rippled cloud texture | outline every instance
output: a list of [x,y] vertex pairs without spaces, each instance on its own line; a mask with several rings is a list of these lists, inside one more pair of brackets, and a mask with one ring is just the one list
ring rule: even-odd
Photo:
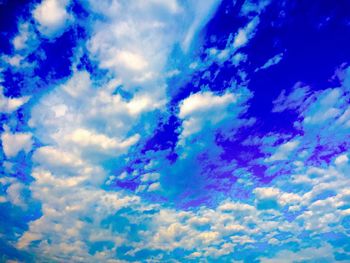
[[348,1],[285,1],[263,0],[255,1],[195,0],[56,0],[22,1],[2,0],[0,4],[0,121],[0,262],[319,262],[350,261],[350,18]]

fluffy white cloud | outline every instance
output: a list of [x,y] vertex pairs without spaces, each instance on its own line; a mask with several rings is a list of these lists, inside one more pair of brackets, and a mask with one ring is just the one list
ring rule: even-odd
[[23,185],[20,181],[15,178],[11,177],[7,177],[3,176],[5,177],[0,178],[0,185],[5,189],[6,189],[4,194],[5,195],[0,197],[0,202],[10,202],[14,205],[21,207],[22,209],[26,209],[27,205],[23,197],[23,190],[25,189],[25,185]]
[[92,35],[87,45],[92,58],[96,60],[101,68],[108,69],[121,79],[124,89],[133,92],[137,91],[141,97],[147,97],[149,101],[148,105],[157,105],[161,108],[167,100],[166,91],[166,78],[170,76],[166,67],[167,59],[175,46],[181,44],[184,50],[188,50],[191,44],[192,39],[206,22],[219,4],[217,0],[202,2],[195,1],[181,2],[176,0],[170,1],[147,0],[147,1],[126,2],[122,1],[101,1],[97,4],[93,1],[88,1],[90,10],[94,14],[105,18],[92,25]]
[[246,26],[246,27],[239,29],[239,30],[235,36],[233,43],[233,47],[237,49],[238,48],[240,48],[246,45],[250,39],[254,36],[257,25],[258,27],[259,21],[259,17],[257,16],[249,22]]
[[19,25],[19,32],[17,36],[12,40],[13,45],[16,50],[22,50],[26,48],[28,44],[28,42],[31,38],[30,29],[29,30],[30,26],[29,23],[23,23]]
[[348,163],[349,159],[347,155],[345,154],[338,156],[335,160],[335,164],[338,165],[343,165],[347,163]]
[[37,149],[36,150],[33,156],[33,161],[41,164],[42,165],[48,166],[65,167],[63,168],[71,167],[75,168],[83,165],[84,164],[83,160],[76,155],[70,152],[65,152],[55,148],[51,146],[45,146]]
[[[106,19],[97,23],[92,27],[94,31],[88,45],[91,55],[98,61],[101,68],[109,69],[121,78],[124,85],[130,89],[132,88],[132,84],[142,82],[142,89],[152,89],[153,85],[157,85],[158,90],[153,90],[156,94],[163,96],[165,95],[158,92],[162,89],[162,79],[159,78],[159,74],[162,73],[166,58],[179,36],[179,32],[173,24],[179,15],[175,10],[179,10],[177,1],[173,1],[173,4],[165,4],[161,1],[142,1],[132,2],[102,1],[97,5],[94,1],[90,1],[90,11],[106,17]],[[156,12],[158,8],[162,8],[164,12]],[[100,7],[108,4],[109,8],[102,8]],[[109,13],[114,8],[115,12]]]
[[120,141],[114,138],[111,138],[103,134],[96,133],[85,129],[78,129],[69,134],[65,138],[67,141],[77,145],[83,148],[92,148],[97,151],[101,150],[114,151],[118,152],[128,148],[134,144],[139,140],[139,135],[137,134],[124,140],[125,141]]
[[3,91],[3,87],[0,86],[0,112],[3,113],[11,113],[14,111],[15,111],[24,104],[29,101],[30,97],[28,96],[21,97],[17,98],[13,98],[4,96]]
[[70,22],[72,20],[72,16],[68,13],[66,9],[69,4],[69,0],[44,0],[39,4],[37,5],[33,11],[33,16],[39,26],[38,27],[39,31],[45,36],[50,38],[51,37],[55,37],[62,33],[65,28]]
[[109,156],[117,156],[124,153],[139,140],[140,135],[136,133],[128,134],[132,128],[140,119],[141,114],[151,111],[158,105],[149,105],[147,98],[135,95],[131,100],[127,101],[122,98],[120,94],[114,94],[116,80],[97,86],[91,82],[89,74],[84,71],[80,72],[78,71],[64,83],[51,93],[44,97],[40,103],[33,108],[30,126],[38,128],[38,133],[46,143],[57,145],[59,149],[65,152],[72,152],[79,156],[84,155],[84,157],[97,162],[102,158]]
[[32,134],[28,133],[12,133],[7,129],[5,127],[5,131],[1,136],[2,144],[5,155],[9,158],[14,157],[22,150],[23,150],[27,153],[31,150],[33,142],[32,139]]
[[2,57],[3,61],[7,62],[7,63],[13,67],[19,67],[22,63],[22,59],[23,61],[24,57],[20,55],[13,55],[15,56],[10,57],[12,56],[4,56]]
[[230,108],[236,104],[238,100],[238,95],[228,92],[222,95],[217,95],[212,92],[209,91],[205,92],[201,92],[191,95],[187,98],[182,101],[180,105],[179,116],[183,121],[183,131],[181,132],[181,136],[182,140],[192,135],[201,131],[206,125],[213,126],[226,118],[230,117],[230,111],[234,112]]
[[[32,174],[36,181],[30,187],[34,197],[43,202],[43,216],[39,219],[30,223],[29,229],[18,241],[17,248],[26,248],[32,241],[41,240],[39,244],[41,256],[48,255],[53,259],[80,259],[85,258],[86,260],[93,258],[86,249],[86,242],[92,242],[100,240],[108,240],[113,242],[116,246],[120,245],[123,239],[117,235],[113,235],[109,229],[104,230],[100,228],[101,220],[126,206],[131,206],[139,202],[138,197],[129,197],[119,193],[110,193],[95,188],[87,187],[86,183],[82,177],[78,175],[73,176],[70,178],[64,178],[58,174],[54,174],[42,168],[36,168]],[[49,238],[52,244],[49,244],[43,238]],[[83,220],[85,218],[92,218],[89,221]],[[81,237],[86,234],[86,238]]]
[[13,183],[8,187],[6,191],[8,200],[13,204],[19,206],[23,208],[27,207],[26,206],[25,202],[22,197],[22,192],[25,187],[22,183],[18,182],[14,182],[16,183]]

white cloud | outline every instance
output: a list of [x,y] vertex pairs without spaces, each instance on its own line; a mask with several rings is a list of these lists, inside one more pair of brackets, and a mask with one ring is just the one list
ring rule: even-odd
[[335,262],[336,260],[334,257],[334,250],[329,244],[322,242],[322,246],[306,248],[299,251],[295,252],[288,250],[283,250],[279,252],[272,258],[264,258],[266,257],[261,258],[261,263],[281,263],[304,262],[310,261],[315,262]]
[[66,9],[69,4],[69,0],[44,0],[39,4],[37,5],[33,11],[33,18],[37,21],[39,25],[38,29],[44,36],[49,37],[55,37],[61,34],[65,28],[70,22],[72,20],[72,16],[68,13]]
[[294,139],[283,144],[279,145],[275,152],[265,161],[268,162],[279,161],[288,159],[289,155],[297,148],[300,143],[298,139]]
[[348,163],[349,159],[347,155],[345,154],[338,156],[335,160],[335,164],[338,165],[343,165],[347,163]]
[[[33,197],[41,201],[44,213],[41,218],[30,223],[29,229],[18,241],[18,248],[28,247],[32,241],[37,240],[41,253],[49,255],[54,259],[89,259],[93,257],[98,261],[115,258],[115,249],[121,244],[125,244],[128,239],[125,234],[117,235],[110,228],[101,230],[101,221],[114,214],[122,207],[128,207],[137,212],[140,207],[133,207],[140,199],[134,195],[125,195],[121,192],[108,192],[98,188],[111,176],[108,170],[103,167],[103,161],[113,156],[116,163],[125,161],[119,157],[140,139],[152,131],[152,123],[141,123],[140,117],[164,106],[166,101],[166,73],[165,64],[173,46],[182,39],[184,29],[178,26],[179,17],[184,16],[182,7],[175,1],[153,1],[121,2],[113,1],[90,1],[89,11],[99,15],[91,26],[91,37],[87,44],[92,59],[96,59],[100,67],[109,70],[108,77],[110,82],[92,81],[88,73],[84,71],[77,71],[63,83],[41,98],[37,105],[33,107],[29,124],[36,129],[36,135],[46,146],[37,149],[33,154],[34,168],[32,174],[35,180],[30,187]],[[34,11],[42,33],[48,36],[57,35],[66,27],[64,23],[53,20],[49,23],[40,11]],[[86,242],[96,240],[109,240],[115,244],[112,249],[93,255],[89,255]],[[141,178],[146,184],[142,191],[160,191],[159,174],[148,174]],[[53,2],[52,9],[60,8],[60,17],[68,17],[67,3]],[[132,95],[130,99],[124,99],[119,93],[120,85]],[[142,243],[150,245],[155,233],[151,233]],[[142,134],[135,133],[133,128],[138,125],[143,127]],[[141,223],[144,218],[140,216],[131,220]],[[44,2],[35,10],[43,10],[42,6],[51,2]],[[88,223],[80,218],[92,218]],[[50,245],[43,240],[51,240]],[[191,16],[184,19],[191,20]]]
[[99,150],[105,150],[122,151],[128,148],[134,144],[139,140],[139,135],[137,134],[124,140],[125,141],[120,141],[114,138],[111,138],[103,134],[96,133],[85,129],[78,129],[67,135],[65,138],[68,142],[71,142],[79,146],[79,147],[88,148],[92,147],[94,149]]
[[32,135],[29,133],[12,133],[7,130],[9,129],[5,129],[5,131],[1,136],[2,144],[5,155],[9,158],[14,157],[21,151],[23,150],[27,153],[31,150],[33,142],[32,139]]
[[120,64],[124,65],[127,69],[138,71],[145,69],[147,67],[147,63],[145,59],[140,55],[135,53],[130,52],[130,51],[123,50],[121,51],[117,51],[114,60],[107,61],[101,66],[105,67],[104,66],[108,67],[116,64]]
[[269,0],[264,0],[256,1],[246,0],[242,6],[240,13],[240,14],[244,16],[248,16],[252,14],[252,13],[255,15],[260,13],[269,5],[271,1]]
[[346,128],[350,128],[350,106],[349,108],[345,110],[341,116],[337,119],[336,124],[345,126]]
[[72,97],[74,98],[78,98],[85,95],[86,93],[90,91],[92,85],[89,73],[85,71],[77,71],[69,80],[60,87],[62,89],[66,92]]
[[202,130],[203,127],[208,124],[213,126],[221,121],[226,118],[230,116],[230,108],[237,103],[238,99],[238,95],[228,92],[222,95],[217,95],[213,93],[208,91],[209,92],[201,92],[191,95],[180,103],[179,117],[183,120],[183,130],[181,136],[183,139]]
[[5,188],[4,195],[0,197],[0,202],[10,202],[14,205],[18,206],[23,209],[27,209],[27,204],[24,197],[23,198],[23,193],[26,188],[26,186],[17,179],[13,177],[9,177],[3,176],[0,180],[0,185],[4,190]]
[[16,50],[22,50],[26,48],[29,40],[30,39],[29,24],[27,23],[23,23],[19,25],[19,33],[12,41],[13,45]]
[[0,112],[3,113],[11,113],[14,111],[15,111],[24,104],[29,101],[30,97],[28,96],[21,97],[17,98],[13,98],[4,96],[3,91],[3,87],[0,86]]
[[[54,143],[60,147],[64,151],[72,151],[80,154],[85,153],[90,155],[86,157],[97,160],[105,155],[113,156],[117,156],[125,152],[140,139],[140,135],[136,133],[128,134],[131,130],[133,126],[137,124],[140,119],[141,114],[152,111],[157,105],[153,105],[147,97],[135,95],[131,100],[127,101],[122,98],[119,94],[115,94],[113,86],[108,83],[97,86],[91,82],[88,72],[76,72],[73,76],[42,99],[32,110],[32,117],[29,123],[32,127],[38,128],[38,132],[44,142],[49,144]],[[112,80],[112,84],[116,81]],[[45,111],[45,115],[41,114]]]
[[237,49],[242,47],[246,45],[250,39],[254,36],[256,28],[259,23],[259,18],[258,16],[254,18],[246,25],[246,27],[239,29],[236,35],[235,36],[233,43],[233,47]]
[[279,63],[281,62],[279,61],[282,61],[284,53],[280,53],[271,58],[262,66],[256,69],[255,72],[259,71],[260,70],[268,68]]
[[75,168],[83,165],[85,163],[84,162],[80,157],[75,154],[70,152],[66,152],[55,148],[51,146],[46,146],[36,149],[36,150],[33,155],[33,161],[41,164],[42,165],[54,167],[62,167],[64,168],[71,167]]
[[26,206],[25,202],[22,197],[22,192],[25,186],[21,183],[20,182],[17,182],[13,183],[8,187],[6,191],[8,200],[15,205],[25,208]]
[[241,204],[243,203],[224,201],[219,207],[218,205],[218,210],[224,212],[237,213],[248,212],[248,213],[254,210],[254,207],[250,205],[246,204]]
[[130,2],[104,0],[99,2],[89,1],[89,7],[91,12],[105,19],[99,20],[91,26],[92,34],[87,45],[92,58],[97,61],[100,67],[108,70],[120,78],[124,89],[133,92],[137,91],[140,98],[147,98],[147,105],[155,105],[159,108],[166,104],[167,98],[166,91],[167,87],[166,80],[170,75],[166,66],[168,56],[176,45],[181,44],[184,49],[188,49],[193,37],[208,20],[215,10],[220,1],[215,0],[200,2],[196,1],[182,2],[176,0],[168,1],[153,0]]
[[[109,69],[121,78],[123,83],[127,88],[131,89],[133,84],[141,82],[144,90],[154,89],[153,85],[157,85],[158,89],[153,91],[155,95],[165,96],[161,93],[163,80],[158,77],[159,73],[164,73],[163,68],[165,64],[165,60],[179,36],[179,32],[173,23],[180,14],[173,11],[180,10],[176,0],[166,4],[162,1],[142,1],[132,2],[100,1],[98,5],[90,0],[90,7],[92,12],[96,12],[107,18],[103,21],[99,21],[93,25],[93,33],[91,38],[88,43],[88,47],[93,58],[97,59],[101,68]],[[100,8],[106,4],[109,8]],[[114,8],[115,12],[109,13]],[[158,11],[161,6],[162,12]],[[117,16],[113,15],[118,12]]]
[[280,193],[279,189],[274,188],[270,187],[268,188],[258,188],[254,189],[254,193],[255,193],[257,198],[260,199],[268,199],[272,198],[273,199],[277,198],[277,197]]
[[21,66],[22,62],[22,61],[24,58],[23,56],[19,55],[15,55],[11,57],[12,56],[5,56],[5,54],[2,58],[4,62],[5,61],[6,62],[13,67],[17,67]]
[[[108,229],[103,230],[100,226],[102,220],[106,217],[114,213],[123,207],[137,205],[139,198],[125,195],[118,193],[109,193],[104,190],[88,187],[83,177],[75,175],[70,178],[64,178],[58,174],[54,174],[40,168],[35,168],[32,174],[35,180],[30,187],[34,197],[42,202],[42,217],[34,221],[29,224],[29,229],[18,241],[17,248],[26,248],[32,241],[39,240],[38,246],[41,252],[37,253],[38,257],[49,254],[51,259],[74,259],[83,258],[89,261],[93,258],[86,249],[86,242],[92,242],[100,240],[108,240],[113,242],[117,246],[121,244],[123,237],[114,234]],[[105,254],[103,258],[109,257],[113,259],[112,255]],[[46,238],[50,238],[51,243],[47,245]],[[91,221],[86,221],[82,218],[91,218]]]
[[304,85],[300,83],[296,83],[293,87],[291,92],[287,95],[285,90],[282,90],[282,91],[276,100],[273,102],[274,106],[272,112],[282,112],[286,110],[298,110],[296,111],[302,110],[306,107],[312,102],[313,98],[312,93],[311,95],[310,87]]
[[150,186],[149,184],[148,191],[149,192],[151,192],[159,190],[160,188],[161,187],[159,182],[155,182],[156,183],[152,183]]
[[161,174],[155,173],[145,173],[147,174],[143,174],[141,177],[141,181],[143,182],[156,181],[159,179],[160,175]]
[[309,110],[306,114],[304,121],[305,124],[309,125],[313,125],[322,124],[326,121],[333,119],[340,116],[342,112],[337,106],[341,101],[340,99],[343,95],[340,88],[335,88],[333,89],[329,89],[323,92],[320,95],[318,99]]
[[191,46],[192,41],[195,36],[198,32],[210,19],[219,5],[221,1],[222,0],[209,0],[207,1],[189,1],[189,8],[193,14],[193,20],[186,33],[184,38],[182,42],[182,47],[185,52],[187,52]]
[[215,94],[211,92],[205,92],[193,94],[181,102],[179,116],[181,118],[185,118],[189,116],[193,115],[197,113],[201,114],[201,113],[209,111],[214,108],[221,108],[226,106],[231,103],[236,103],[237,99],[234,94],[228,93],[221,96]]

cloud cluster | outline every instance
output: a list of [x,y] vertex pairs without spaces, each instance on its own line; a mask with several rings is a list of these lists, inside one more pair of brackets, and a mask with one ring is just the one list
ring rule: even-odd
[[[138,261],[173,262],[259,261],[263,262],[326,261],[349,260],[350,200],[349,182],[350,69],[342,69],[341,86],[315,91],[305,84],[297,83],[289,90],[284,90],[271,104],[272,111],[270,117],[291,112],[297,116],[294,123],[295,135],[276,131],[259,134],[256,123],[263,122],[248,113],[250,99],[255,95],[249,88],[248,70],[241,69],[239,64],[249,60],[244,50],[256,33],[264,11],[271,1],[244,1],[238,12],[245,22],[219,46],[215,41],[198,55],[195,49],[205,45],[197,38],[220,4],[220,1],[106,1],[79,1],[88,15],[81,20],[75,16],[71,1],[44,0],[34,6],[31,14],[39,33],[34,33],[33,24],[20,22],[18,34],[11,40],[16,54],[9,54],[7,64],[15,68],[27,57],[26,48],[33,49],[33,42],[59,39],[68,27],[78,21],[87,33],[86,40],[78,42],[71,61],[72,75],[46,82],[47,89],[20,115],[13,114],[27,103],[31,97],[6,97],[0,89],[0,113],[14,118],[5,119],[1,134],[1,157],[4,161],[0,171],[0,205],[8,208],[9,215],[21,220],[20,213],[28,216],[18,232],[14,226],[4,243],[28,254],[27,261],[120,262]],[[145,147],[160,123],[169,123],[169,116],[176,120],[171,132],[176,134],[172,147],[161,149]],[[192,90],[174,99],[171,78],[182,73],[198,74],[205,84],[194,84]],[[227,150],[234,156],[245,146],[254,147],[261,152],[257,159],[245,160],[246,168],[235,159],[224,158]],[[212,85],[224,63],[237,70],[237,75],[231,76],[218,88]],[[283,57],[282,53],[271,58],[255,72],[277,64]],[[253,135],[241,142],[240,133],[246,129]],[[266,168],[254,173],[250,168],[252,164]],[[80,68],[83,59],[89,60],[91,67]],[[268,184],[258,177],[272,177]],[[40,207],[34,206],[34,200],[40,203]],[[31,209],[37,209],[41,214],[35,214]]]
[[[342,233],[349,227],[348,222],[350,215],[346,204],[350,194],[346,186],[348,181],[347,174],[350,168],[349,163],[342,154],[327,168],[309,167],[298,167],[291,175],[288,185],[281,179],[276,186],[256,188],[254,192],[255,198],[250,202],[239,202],[227,199],[213,209],[203,207],[196,211],[185,211],[163,208],[158,205],[151,205],[143,202],[136,196],[119,193],[109,193],[102,190],[97,191],[83,186],[79,180],[61,180],[49,172],[38,168],[34,172],[36,181],[31,187],[44,204],[42,218],[30,224],[30,230],[19,239],[18,247],[25,247],[35,240],[40,240],[39,250],[42,256],[49,255],[61,260],[71,258],[91,261],[104,258],[112,260],[118,248],[124,247],[125,258],[142,260],[143,256],[149,259],[162,260],[181,248],[183,252],[182,257],[195,261],[201,258],[214,259],[230,257],[240,261],[254,251],[258,251],[261,244],[268,248],[274,248],[275,253],[261,254],[270,258],[275,256],[277,261],[292,245],[294,250],[300,251],[300,258],[306,260],[312,259],[313,255],[304,251],[303,247],[307,246],[309,250],[328,249],[327,254],[321,256],[334,260],[334,252],[346,249],[346,243],[325,243],[322,237],[330,232]],[[111,245],[102,246],[93,254],[87,253],[88,247],[98,242]],[[294,220],[287,219],[294,214]],[[66,197],[62,200],[62,192]],[[49,245],[44,238],[50,240]]]

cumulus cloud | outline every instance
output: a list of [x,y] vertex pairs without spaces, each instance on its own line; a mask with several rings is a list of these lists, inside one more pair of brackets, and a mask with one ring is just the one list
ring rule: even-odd
[[16,98],[6,97],[3,93],[3,87],[0,86],[0,112],[3,113],[11,113],[19,108],[24,104],[29,101],[30,97],[28,96],[20,97]]
[[235,110],[233,107],[239,107],[238,100],[241,94],[236,94],[229,92],[221,95],[217,95],[212,92],[208,91],[206,92],[201,92],[193,94],[185,99],[181,102],[178,116],[183,120],[183,129],[181,133],[182,140],[184,140],[188,137],[196,133],[200,132],[203,128],[207,127],[213,127],[223,120],[227,118],[233,118],[235,115]]
[[335,164],[338,165],[342,165],[348,162],[349,160],[348,156],[345,154],[338,156],[335,160]]
[[285,160],[288,158],[292,151],[294,151],[300,143],[297,139],[290,141],[283,144],[279,146],[278,147],[273,155],[269,157],[266,161],[269,162]]
[[18,180],[16,178],[3,176],[0,180],[0,185],[5,189],[4,194],[4,195],[0,197],[1,200],[0,203],[9,202],[14,205],[17,206],[22,207],[20,208],[25,209],[27,208],[27,204],[24,198],[23,191],[24,193],[25,185]]
[[18,29],[18,34],[13,38],[12,42],[13,46],[17,52],[27,51],[25,50],[32,47],[31,46],[36,42],[36,36],[34,32],[33,31],[32,24],[31,24],[27,22],[23,22],[19,24]]
[[233,43],[233,47],[237,49],[238,48],[240,48],[246,45],[250,39],[254,36],[257,25],[258,27],[259,21],[259,16],[255,17],[243,28],[239,29],[235,36]]
[[[67,8],[69,4],[69,0],[43,0],[40,4],[36,5],[35,9],[33,11],[33,16],[38,24],[38,29],[44,36],[49,38],[58,36],[64,31],[65,27],[69,24],[72,19],[72,15],[67,12]],[[18,39],[19,44],[20,39]]]
[[22,150],[23,150],[27,153],[31,150],[33,142],[32,139],[32,135],[29,133],[12,133],[7,129],[5,127],[5,132],[1,134],[1,139],[3,148],[5,155],[9,158],[14,157]]
[[[126,152],[129,147],[136,143],[139,139],[140,135],[136,133],[128,135],[134,124],[139,118],[141,114],[152,110],[152,107],[148,107],[139,102],[146,99],[136,96],[129,101],[124,100],[119,94],[114,94],[115,89],[113,85],[114,81],[99,88],[94,87],[87,72],[80,72],[78,71],[57,89],[43,98],[41,102],[33,108],[30,125],[38,128],[38,132],[43,135],[43,140],[48,143],[54,142],[61,147],[65,151],[71,151],[72,146],[78,154],[82,154],[86,153],[86,157],[96,158],[98,156],[116,156]],[[43,111],[47,115],[41,115]],[[112,122],[108,121],[111,119],[115,120]],[[46,131],[50,131],[49,135]]]
[[[168,4],[158,1],[132,2],[134,3],[112,1],[111,6],[108,1],[103,1],[97,5],[94,1],[90,1],[90,8],[92,12],[105,17],[106,19],[93,25],[93,33],[91,38],[88,43],[88,47],[92,57],[97,60],[101,68],[109,69],[121,78],[123,84],[127,89],[132,89],[133,85],[142,83],[142,88],[141,92],[153,89],[155,99],[164,99],[164,83],[161,77],[165,64],[165,60],[172,47],[176,42],[180,34],[174,23],[181,15],[179,3],[173,1]],[[100,8],[106,4],[109,8]],[[156,12],[160,7],[163,12]],[[158,89],[154,89],[155,84]],[[115,9],[115,12],[109,13]],[[114,13],[118,13],[117,17]]]

